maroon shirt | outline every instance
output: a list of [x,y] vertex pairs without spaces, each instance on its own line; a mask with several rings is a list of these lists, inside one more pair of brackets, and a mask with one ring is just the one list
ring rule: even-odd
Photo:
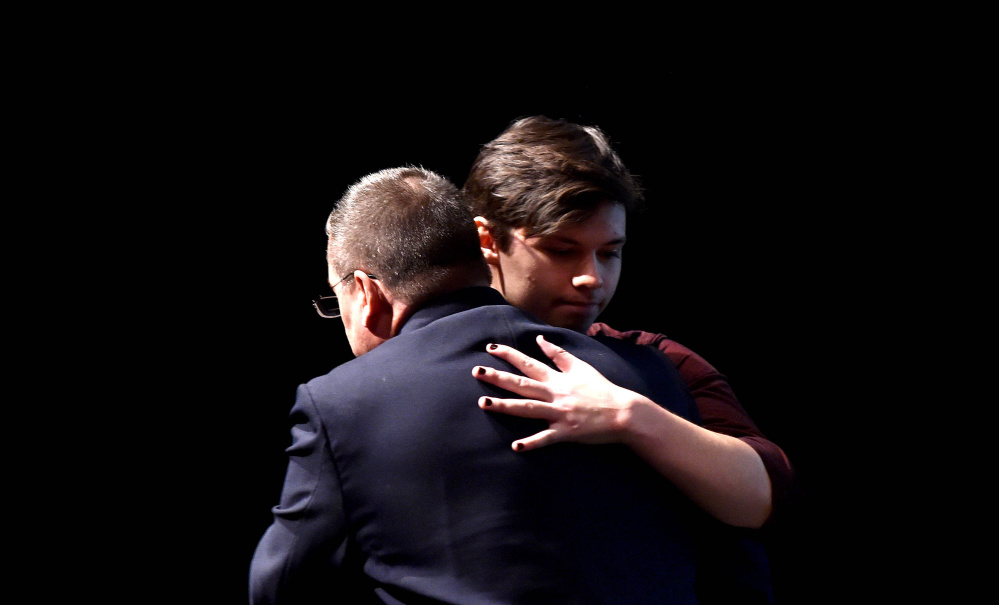
[[602,335],[632,342],[637,344],[654,346],[661,350],[677,368],[694,399],[704,427],[715,432],[739,438],[751,446],[760,455],[771,482],[773,503],[771,520],[790,497],[793,478],[793,469],[783,450],[765,437],[737,399],[726,378],[704,359],[685,346],[669,339],[664,335],[635,330],[627,331],[618,331],[605,324],[597,322],[587,330],[590,336]]

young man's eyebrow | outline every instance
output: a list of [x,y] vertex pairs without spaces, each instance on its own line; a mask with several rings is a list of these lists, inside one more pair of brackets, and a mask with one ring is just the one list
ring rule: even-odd
[[[575,239],[560,235],[554,234],[553,235],[543,236],[538,236],[539,239],[550,242],[554,241],[562,243],[577,245],[579,241]],[[626,242],[626,237],[622,236],[622,237],[613,239],[603,243],[601,246],[611,246],[624,245]]]

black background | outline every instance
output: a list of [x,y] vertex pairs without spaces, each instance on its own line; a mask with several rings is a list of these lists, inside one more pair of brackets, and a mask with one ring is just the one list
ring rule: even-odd
[[275,44],[154,58],[159,78],[143,78],[119,141],[152,235],[136,224],[136,259],[150,278],[134,284],[134,295],[155,304],[158,312],[127,315],[127,328],[144,349],[136,376],[140,388],[152,391],[148,424],[166,427],[163,443],[150,444],[139,434],[125,444],[146,453],[143,503],[158,509],[148,541],[174,553],[165,565],[150,563],[136,576],[159,576],[175,566],[208,602],[244,602],[249,561],[279,496],[290,436],[287,418],[297,385],[351,357],[339,322],[318,318],[309,301],[326,287],[324,221],[334,202],[350,183],[371,171],[407,164],[420,164],[461,184],[480,145],[494,138],[516,117],[540,114],[601,126],[646,188],[649,210],[630,224],[621,286],[602,319],[615,327],[665,333],[700,354],[727,376],[744,406],[766,435],[783,447],[798,471],[799,493],[789,514],[769,533],[778,603],[800,603],[842,587],[842,520],[852,508],[850,470],[856,459],[841,452],[854,431],[839,407],[858,392],[855,355],[847,345],[856,335],[855,294],[861,288],[865,234],[851,218],[870,199],[861,193],[869,166],[864,155],[879,139],[866,128],[871,116],[857,99],[869,94],[867,78],[843,72],[824,56],[778,53],[684,54],[659,60],[594,63],[583,69],[524,69],[520,62],[463,67],[361,67],[349,58],[295,42],[288,34]]

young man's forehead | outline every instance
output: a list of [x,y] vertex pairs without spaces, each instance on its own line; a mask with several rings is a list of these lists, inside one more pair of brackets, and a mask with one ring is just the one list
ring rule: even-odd
[[581,221],[563,225],[544,234],[537,235],[550,240],[557,239],[576,240],[582,237],[589,239],[596,236],[604,239],[608,242],[623,242],[625,237],[626,219],[627,215],[623,204],[612,202],[605,202],[596,207],[594,211]]

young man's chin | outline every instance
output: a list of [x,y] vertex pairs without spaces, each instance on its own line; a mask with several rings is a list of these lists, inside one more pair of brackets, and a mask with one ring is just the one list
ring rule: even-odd
[[547,322],[556,326],[580,332],[585,332],[595,320],[599,313],[599,309],[589,308],[562,307],[553,313]]

